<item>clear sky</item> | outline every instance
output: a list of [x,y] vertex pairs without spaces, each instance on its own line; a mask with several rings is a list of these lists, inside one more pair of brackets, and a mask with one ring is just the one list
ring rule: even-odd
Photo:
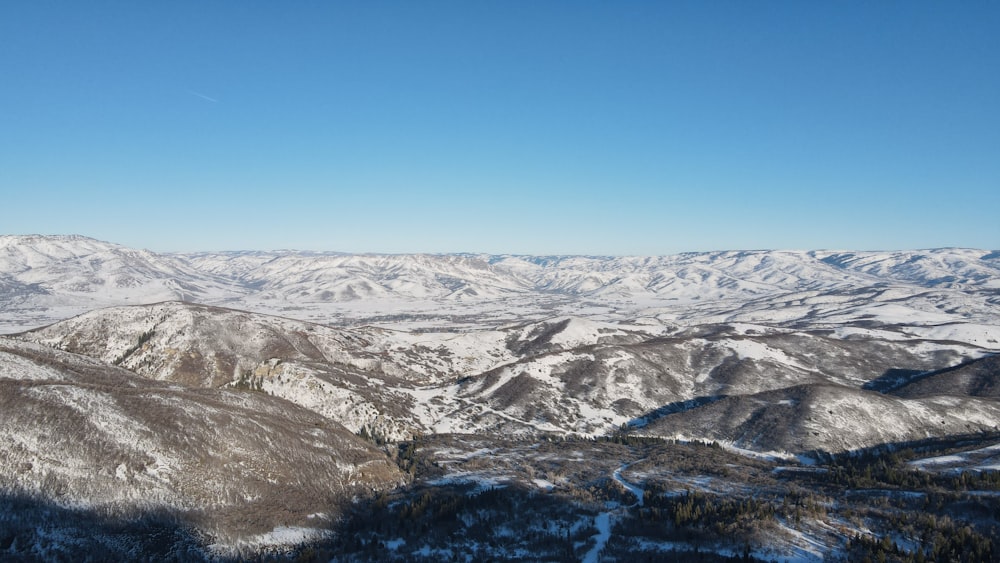
[[717,249],[907,249],[954,246],[1000,249],[1000,2],[550,1],[155,2],[11,0],[0,5],[0,234],[79,234],[158,251],[289,248],[359,252],[472,252],[552,254],[658,254]]

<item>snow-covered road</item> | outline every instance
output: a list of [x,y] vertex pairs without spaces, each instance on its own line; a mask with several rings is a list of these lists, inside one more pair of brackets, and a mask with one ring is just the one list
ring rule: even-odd
[[644,500],[644,488],[627,481],[621,476],[621,472],[633,463],[628,464],[624,464],[615,471],[612,476],[614,480],[621,484],[625,488],[628,490],[636,497],[637,502],[634,504],[642,508]]
[[597,514],[594,524],[598,531],[594,536],[595,544],[582,560],[583,563],[598,563],[600,555],[611,536],[611,531],[613,524],[613,516],[621,517],[628,508],[635,506],[643,506],[645,492],[643,488],[626,480],[621,476],[621,472],[626,469],[635,462],[623,464],[613,472],[612,478],[636,497],[636,502],[626,507],[617,506],[611,510]]

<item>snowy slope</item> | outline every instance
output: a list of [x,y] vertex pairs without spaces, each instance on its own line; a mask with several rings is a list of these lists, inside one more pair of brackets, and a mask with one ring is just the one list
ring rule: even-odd
[[[424,369],[411,369],[414,354],[407,344],[390,355],[384,342],[392,334],[380,329],[341,330],[278,317],[179,302],[167,302],[153,305],[111,308],[94,311],[25,335],[27,339],[122,366],[148,378],[204,388],[237,387],[258,390],[284,398],[319,413],[357,431],[363,428],[402,440],[420,428],[407,407],[408,395],[393,391],[395,387],[435,382],[442,369],[452,372],[447,363],[424,362]],[[427,355],[436,358],[441,354],[428,349]]]
[[841,386],[811,384],[758,393],[726,397],[692,409],[664,416],[640,430],[643,434],[677,438],[709,439],[751,451],[787,453],[807,456],[817,451],[836,453],[862,449],[885,444],[895,444],[933,438],[995,430],[1000,419],[1000,402],[992,399],[941,396],[907,399]]
[[1000,288],[1000,254],[994,252],[990,253],[969,249],[948,248],[923,251],[812,253],[823,262],[851,272],[859,272],[883,279],[901,281],[926,287],[941,287],[960,288],[965,287]]
[[[47,499],[64,507],[95,510],[107,516],[159,511],[198,529],[223,553],[254,537],[285,526],[323,526],[322,521],[309,525],[309,514],[335,511],[349,503],[353,495],[391,487],[403,481],[399,470],[382,454],[335,423],[276,398],[253,392],[197,389],[149,381],[124,370],[72,354],[0,337],[0,456],[0,491]],[[272,543],[280,543],[280,537],[271,537]]]

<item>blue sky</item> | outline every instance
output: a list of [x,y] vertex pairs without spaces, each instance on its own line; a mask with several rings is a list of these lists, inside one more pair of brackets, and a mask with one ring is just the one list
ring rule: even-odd
[[955,246],[997,249],[1000,242],[1000,5],[994,2],[600,2],[578,1],[430,2],[14,2],[0,5],[0,233],[74,233],[160,251],[288,248],[366,252],[476,252],[550,254],[658,254],[717,249],[904,249]]

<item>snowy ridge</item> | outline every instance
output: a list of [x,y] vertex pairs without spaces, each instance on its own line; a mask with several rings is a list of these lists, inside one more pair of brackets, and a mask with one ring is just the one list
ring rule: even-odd
[[[955,340],[928,340],[893,331],[888,339],[871,332],[777,330],[750,324],[715,324],[684,329],[647,322],[619,323],[564,316],[500,329],[469,332],[402,332],[372,327],[334,328],[277,317],[177,302],[146,306],[102,309],[26,334],[22,338],[120,365],[146,377],[194,386],[250,388],[281,397],[346,426],[350,430],[397,441],[421,434],[499,432],[523,437],[545,433],[600,436],[628,427],[654,434],[716,440],[750,450],[799,452],[847,450],[920,435],[991,427],[989,402],[971,398],[943,424],[932,414],[948,407],[937,398],[910,403],[881,395],[875,389],[898,388],[897,373],[927,373],[981,357],[990,350]],[[908,431],[874,432],[876,414],[827,418],[821,404],[838,405],[841,399],[901,413],[898,426]],[[696,432],[684,424],[674,429],[675,421],[709,420],[721,416],[736,425],[759,409],[774,409],[774,415],[752,417],[756,426],[732,434],[704,432],[721,426],[704,421]],[[767,434],[771,444],[750,437]],[[737,405],[749,414],[735,416]],[[830,442],[828,430],[842,440]],[[902,415],[908,409],[924,415]]]
[[194,301],[326,323],[376,323],[384,326],[493,328],[529,319],[540,320],[555,314],[601,316],[619,321],[648,315],[681,322],[820,323],[835,324],[867,318],[889,323],[920,319],[921,323],[973,322],[997,323],[991,292],[1000,287],[1000,260],[995,252],[967,249],[878,252],[735,251],[692,253],[658,257],[510,256],[470,255],[355,255],[331,252],[217,252],[158,254],[76,236],[0,236],[0,330],[11,332],[33,328],[100,307],[172,300]]

